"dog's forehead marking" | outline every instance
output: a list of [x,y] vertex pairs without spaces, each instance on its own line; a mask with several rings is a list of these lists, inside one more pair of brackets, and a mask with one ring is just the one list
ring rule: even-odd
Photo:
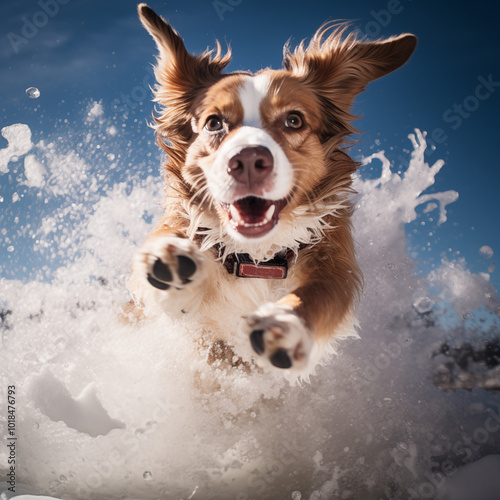
[[254,76],[247,76],[240,87],[239,96],[243,109],[244,114],[243,125],[248,126],[261,128],[262,124],[259,110],[262,99],[267,95],[270,84],[270,78],[264,74]]

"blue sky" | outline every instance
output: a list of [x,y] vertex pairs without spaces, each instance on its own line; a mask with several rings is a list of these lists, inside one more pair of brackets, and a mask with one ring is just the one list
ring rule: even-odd
[[[457,190],[460,199],[448,207],[448,223],[438,227],[428,218],[436,214],[424,214],[406,229],[413,253],[424,271],[439,262],[444,252],[449,258],[464,256],[473,272],[485,272],[500,254],[500,232],[497,225],[500,212],[500,164],[498,146],[500,99],[500,43],[497,35],[500,7],[493,2],[474,3],[397,0],[345,2],[329,1],[308,2],[279,0],[271,2],[243,0],[189,1],[179,2],[149,1],[150,6],[169,20],[182,35],[189,50],[200,53],[217,39],[231,43],[234,58],[228,70],[248,69],[254,71],[266,66],[280,67],[282,46],[287,39],[297,42],[310,36],[323,22],[333,19],[348,19],[369,36],[376,37],[412,32],[420,39],[417,50],[408,64],[393,74],[371,84],[355,103],[355,114],[365,117],[355,123],[362,132],[362,142],[350,151],[354,157],[371,154],[376,139],[381,143],[375,149],[385,149],[398,170],[411,148],[407,136],[416,126],[436,138],[436,150],[429,150],[428,162],[443,158],[446,164],[431,191]],[[120,131],[114,145],[122,150],[122,167],[115,171],[115,180],[126,181],[130,171],[155,171],[159,164],[159,156],[151,130],[146,126],[152,110],[148,86],[152,81],[149,64],[153,62],[154,44],[137,19],[135,1],[58,0],[19,1],[3,4],[0,22],[0,128],[18,122],[29,124],[36,140],[66,136],[65,144],[78,143],[82,119],[91,100],[102,101],[107,117]],[[18,211],[30,208],[21,204],[14,207],[8,204],[15,184],[15,167],[11,176],[0,176],[0,195],[4,198],[0,227],[9,229]],[[479,254],[479,247],[490,245],[496,254],[487,262]],[[35,100],[28,99],[24,90],[31,86],[39,87],[42,96]],[[500,269],[492,273],[491,280],[498,291],[500,284]],[[89,147],[80,153],[93,158]],[[7,141],[0,137],[0,147],[5,147]],[[4,253],[5,243],[0,241],[0,253]],[[19,268],[19,257],[11,263]]]

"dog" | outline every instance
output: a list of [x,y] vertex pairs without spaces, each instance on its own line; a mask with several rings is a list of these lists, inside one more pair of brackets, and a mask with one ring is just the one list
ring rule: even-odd
[[220,347],[220,351],[264,369],[307,376],[330,354],[335,337],[355,334],[357,325],[354,311],[363,284],[355,254],[351,225],[351,177],[359,165],[346,153],[353,131],[351,107],[355,98],[368,83],[401,67],[409,58],[416,47],[416,37],[410,33],[378,41],[359,40],[346,24],[328,24],[319,29],[307,45],[304,41],[293,50],[285,44],[283,69],[224,73],[232,55],[229,47],[225,55],[218,41],[216,49],[195,56],[188,53],[179,34],[166,21],[145,4],[137,6],[140,20],[158,47],[155,100],[162,108],[154,117],[158,143],[166,154],[164,216],[135,257],[130,284],[136,305],[147,312],[191,317],[202,326],[204,341]]

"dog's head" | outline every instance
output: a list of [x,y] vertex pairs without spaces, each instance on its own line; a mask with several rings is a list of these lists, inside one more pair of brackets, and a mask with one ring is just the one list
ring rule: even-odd
[[348,192],[356,164],[340,150],[347,135],[357,130],[349,123],[355,118],[350,111],[354,98],[369,82],[398,68],[406,62],[415,48],[416,38],[409,33],[383,41],[367,42],[357,40],[355,35],[347,33],[345,25],[324,27],[317,32],[306,47],[303,42],[293,52],[285,45],[283,70],[266,69],[254,74],[240,72],[222,73],[230,60],[230,52],[223,56],[219,43],[216,52],[206,52],[198,56],[189,54],[177,32],[143,3],[138,8],[141,21],[155,40],[159,50],[158,63],[155,71],[158,84],[155,90],[156,101],[163,107],[156,119],[160,143],[168,154],[167,169],[176,191],[206,212],[211,212],[225,234],[234,240],[248,244],[271,241],[281,237],[280,227],[294,227],[292,220],[299,207],[311,209]]

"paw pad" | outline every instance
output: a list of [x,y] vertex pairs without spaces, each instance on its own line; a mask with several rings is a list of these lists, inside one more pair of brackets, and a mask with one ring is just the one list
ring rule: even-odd
[[288,369],[292,366],[292,362],[289,356],[286,351],[287,350],[282,349],[278,349],[270,358],[270,362],[276,367],[284,369]]
[[303,322],[290,307],[271,303],[263,305],[257,312],[245,317],[248,329],[250,344],[254,352],[260,357],[267,360],[274,367],[285,370],[289,369],[300,370],[306,368],[313,343],[313,335]]
[[255,330],[250,334],[250,339],[252,347],[256,353],[260,355],[264,353],[264,330]]
[[[157,258],[152,266],[150,271],[147,276],[147,280],[151,285],[160,290],[167,290],[172,286],[175,279],[174,274],[169,265],[163,262],[161,259]],[[186,284],[191,282],[190,276],[191,278],[197,270],[197,264],[189,257],[181,255],[176,255],[176,261],[177,267],[174,271],[178,276],[181,283]]]

